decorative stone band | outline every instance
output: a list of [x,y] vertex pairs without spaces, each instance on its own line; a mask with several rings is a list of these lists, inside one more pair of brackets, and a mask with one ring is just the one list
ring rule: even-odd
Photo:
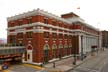
[[[96,34],[90,33],[79,29],[73,30],[72,30],[65,28],[60,27],[51,25],[52,24],[46,24],[39,22],[35,22],[37,23],[27,24],[20,26],[11,27],[7,29],[8,31],[8,35],[12,34],[16,34],[20,32],[27,32],[32,31],[38,33],[36,32],[41,33],[45,32],[43,31],[54,33],[61,34],[59,33],[64,34],[73,35],[73,34],[77,35],[75,34],[79,35],[80,33],[80,35],[84,33],[85,34],[96,36],[99,36]],[[57,29],[57,31],[47,30],[42,28],[44,27],[55,28],[60,30],[67,31],[69,31],[67,33],[63,32],[59,32]],[[27,27],[33,27],[33,29],[27,30],[24,29]],[[12,30],[15,29],[15,32],[9,32],[9,30]]]
[[36,10],[35,10],[24,13],[10,17],[7,18],[7,21],[11,21],[16,20],[23,18],[24,18],[37,15],[43,15],[50,18],[54,18],[61,21],[65,22],[69,24],[71,24],[71,22],[64,19],[55,15],[51,13],[47,13],[49,12],[42,10],[38,9]]
[[99,29],[95,28],[92,26],[84,22],[84,20],[83,20],[79,17],[74,17],[70,19],[65,19],[55,15],[51,13],[46,12],[48,11],[41,10],[38,8],[39,9],[35,10],[24,13],[10,17],[7,18],[8,23],[9,21],[18,20],[19,19],[28,17],[38,15],[45,16],[50,18],[54,18],[61,21],[65,22],[69,24],[72,24],[74,22],[80,22],[88,27],[89,27],[95,30],[99,31]]

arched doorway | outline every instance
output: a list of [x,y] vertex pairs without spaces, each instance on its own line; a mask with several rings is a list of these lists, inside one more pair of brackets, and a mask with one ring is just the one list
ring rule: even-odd
[[58,57],[56,56],[57,52],[57,48],[56,44],[54,44],[52,45],[52,49],[53,53],[52,51],[53,55],[53,59],[54,58]]
[[63,49],[63,45],[61,43],[59,46],[59,57],[61,60]]
[[44,63],[47,63],[49,59],[49,49],[50,49],[48,44],[45,44],[44,47]]
[[[32,59],[33,55],[32,53],[33,51],[33,46],[30,44],[28,44],[26,48],[25,59],[26,60],[22,60],[27,62],[30,63],[31,63],[33,58]],[[23,56],[24,56],[24,55],[23,54]]]

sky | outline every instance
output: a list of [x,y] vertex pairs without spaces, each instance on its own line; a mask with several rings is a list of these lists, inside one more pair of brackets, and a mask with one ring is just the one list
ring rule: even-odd
[[[20,14],[24,12],[33,11],[31,10],[39,8],[45,10],[43,11],[48,11],[50,13],[60,16],[61,14],[70,13],[68,12],[73,12],[77,14],[82,18],[86,21],[85,22],[95,27],[100,29],[101,30],[108,30],[108,4],[107,5],[108,1],[106,0],[0,0],[0,10],[1,8],[0,13],[0,38],[7,38],[7,17],[9,17]],[[79,7],[80,7],[80,9],[76,9]]]

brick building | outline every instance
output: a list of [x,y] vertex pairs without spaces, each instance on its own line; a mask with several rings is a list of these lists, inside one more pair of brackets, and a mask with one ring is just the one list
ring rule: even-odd
[[8,23],[8,27],[7,32],[8,30],[8,35],[7,39],[8,43],[17,43],[24,44],[26,48],[26,52],[27,53],[23,54],[23,59],[22,61],[26,63],[38,64],[42,64],[44,62],[48,62],[59,59],[71,56],[72,54],[76,54],[79,56],[82,54],[86,54],[91,51],[91,46],[99,46],[99,30],[91,26],[86,23],[77,15],[73,13],[64,14],[59,17],[45,11],[39,9],[28,12],[10,17],[7,18]]
[[108,31],[104,31],[106,30],[102,31],[101,30],[102,36],[102,47],[108,47]]

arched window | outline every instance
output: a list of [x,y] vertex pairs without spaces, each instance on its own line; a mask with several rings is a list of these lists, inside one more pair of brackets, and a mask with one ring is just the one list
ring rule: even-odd
[[66,44],[64,45],[65,51],[65,55],[68,55],[68,45]]
[[70,53],[68,54],[72,54],[72,45],[73,44],[69,43],[69,48],[70,52],[69,50]]
[[52,46],[53,54],[53,58],[56,58],[56,54],[57,48],[56,44],[53,44]]
[[44,45],[44,50],[49,50],[49,45],[47,44]]
[[59,57],[61,60],[63,49],[63,45],[61,43],[59,46]]
[[48,44],[45,44],[44,47],[44,62],[48,62],[49,56],[49,49],[50,49]]
[[63,48],[63,45],[61,43],[59,46],[59,49]]

